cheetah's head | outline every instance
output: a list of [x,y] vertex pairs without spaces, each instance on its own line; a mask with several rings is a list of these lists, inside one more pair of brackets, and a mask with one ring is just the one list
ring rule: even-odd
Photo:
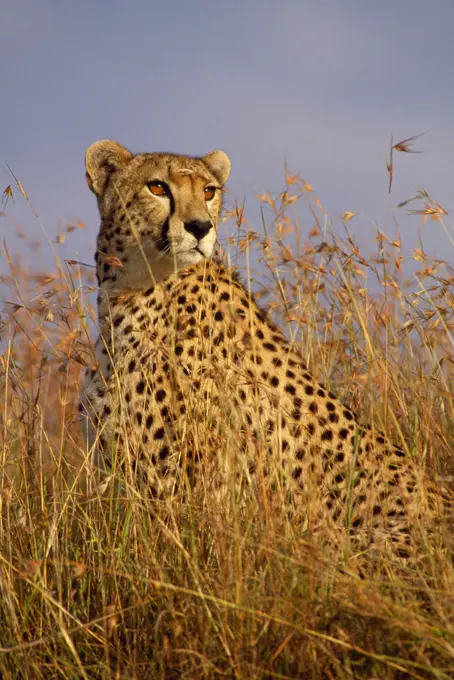
[[105,284],[111,281],[114,286],[126,288],[148,285],[150,277],[159,280],[179,269],[198,262],[211,256],[215,244],[217,223],[222,204],[222,191],[230,172],[230,160],[223,151],[216,150],[200,158],[166,153],[147,153],[134,155],[118,143],[110,140],[103,140],[92,144],[86,154],[86,174],[88,185],[97,197],[101,220],[97,257],[99,281]]

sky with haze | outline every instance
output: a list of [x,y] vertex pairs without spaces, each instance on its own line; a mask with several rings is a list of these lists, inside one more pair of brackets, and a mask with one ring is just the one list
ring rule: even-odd
[[[59,219],[84,221],[88,228],[69,240],[63,255],[92,262],[98,222],[95,200],[86,187],[83,164],[86,147],[99,138],[113,138],[134,151],[168,151],[202,155],[214,148],[223,148],[233,160],[229,196],[245,202],[252,216],[258,213],[254,192],[282,190],[284,163],[311,183],[332,218],[345,211],[358,210],[357,223],[369,228],[375,219],[391,236],[395,230],[392,219],[385,224],[388,179],[384,163],[392,135],[395,141],[426,132],[414,145],[424,153],[397,156],[391,207],[414,194],[416,187],[424,187],[447,211],[454,210],[452,191],[454,176],[454,4],[453,0],[229,0],[220,3],[206,0],[77,0],[0,0],[0,191],[10,183],[7,164],[22,182],[47,232],[54,237]],[[28,234],[40,234],[40,225],[20,196],[8,203],[0,222],[0,236],[13,252],[20,252],[21,242],[14,237],[14,221]],[[439,224],[431,221],[424,229],[426,249],[449,260],[454,254]],[[396,212],[406,248],[416,246],[420,219]],[[313,224],[301,222],[302,236]],[[446,225],[453,228],[450,214]]]

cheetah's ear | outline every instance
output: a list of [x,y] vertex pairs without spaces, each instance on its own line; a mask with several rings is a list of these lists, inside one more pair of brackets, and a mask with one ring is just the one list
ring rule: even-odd
[[99,197],[104,193],[109,175],[127,162],[132,158],[132,154],[125,148],[117,142],[110,140],[103,140],[93,143],[88,149],[85,157],[86,177],[88,185],[95,195]]
[[221,150],[214,150],[206,155],[201,159],[221,185],[225,184],[229,176],[231,167],[231,163],[229,158],[225,152]]

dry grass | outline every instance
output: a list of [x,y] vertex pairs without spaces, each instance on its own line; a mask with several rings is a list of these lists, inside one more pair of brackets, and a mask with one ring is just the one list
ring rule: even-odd
[[[89,470],[89,460],[74,419],[81,372],[91,356],[89,336],[93,334],[93,270],[76,262],[58,262],[54,273],[36,276],[8,255],[10,270],[2,330],[0,435],[2,444],[0,514],[0,671],[2,678],[408,678],[454,678],[454,573],[448,552],[432,554],[423,574],[395,567],[384,557],[360,579],[361,556],[339,553],[337,561],[308,544],[282,512],[254,513],[173,505],[165,523],[156,508],[126,489],[120,499]],[[404,440],[420,465],[425,466],[449,501],[454,486],[452,365],[453,361],[453,275],[448,263],[432,260],[421,248],[405,257],[398,236],[393,241],[377,230],[375,256],[365,258],[348,229],[360,219],[353,213],[342,214],[335,236],[310,185],[286,173],[286,189],[280,196],[261,195],[264,219],[261,231],[252,231],[240,207],[229,211],[220,234],[235,233],[220,243],[279,321],[297,340],[314,373],[368,420],[372,420],[399,441]],[[435,220],[444,226],[445,211],[422,192],[422,220]],[[306,222],[300,230],[294,206],[305,203]],[[393,178],[392,156],[387,169]]]

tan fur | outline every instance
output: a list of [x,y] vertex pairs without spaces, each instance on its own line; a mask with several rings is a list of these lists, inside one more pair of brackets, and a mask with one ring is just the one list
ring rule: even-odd
[[[195,490],[208,479],[210,490],[224,496],[234,479],[238,492],[267,488],[272,497],[284,499],[290,494],[297,519],[311,533],[321,529],[334,535],[342,528],[350,531],[359,548],[386,540],[399,555],[409,556],[420,516],[430,514],[419,476],[408,456],[379,433],[359,425],[351,411],[312,377],[298,351],[259,308],[231,269],[212,257],[223,187],[231,166],[224,152],[213,152],[201,159],[165,154],[132,155],[114,142],[99,142],[87,152],[87,180],[97,196],[102,220],[98,241],[97,262],[101,335],[96,344],[97,367],[88,372],[82,410],[87,414],[88,436],[99,466],[111,466],[114,459],[126,469],[130,462],[156,498],[183,493],[189,482]],[[212,228],[199,243],[200,251],[191,250],[198,241],[183,226],[196,220],[212,222]],[[167,183],[170,198],[164,200],[149,193],[146,184],[154,179]],[[220,187],[213,199],[206,203],[203,189],[213,185]],[[158,248],[165,221],[169,248],[164,252]]]

